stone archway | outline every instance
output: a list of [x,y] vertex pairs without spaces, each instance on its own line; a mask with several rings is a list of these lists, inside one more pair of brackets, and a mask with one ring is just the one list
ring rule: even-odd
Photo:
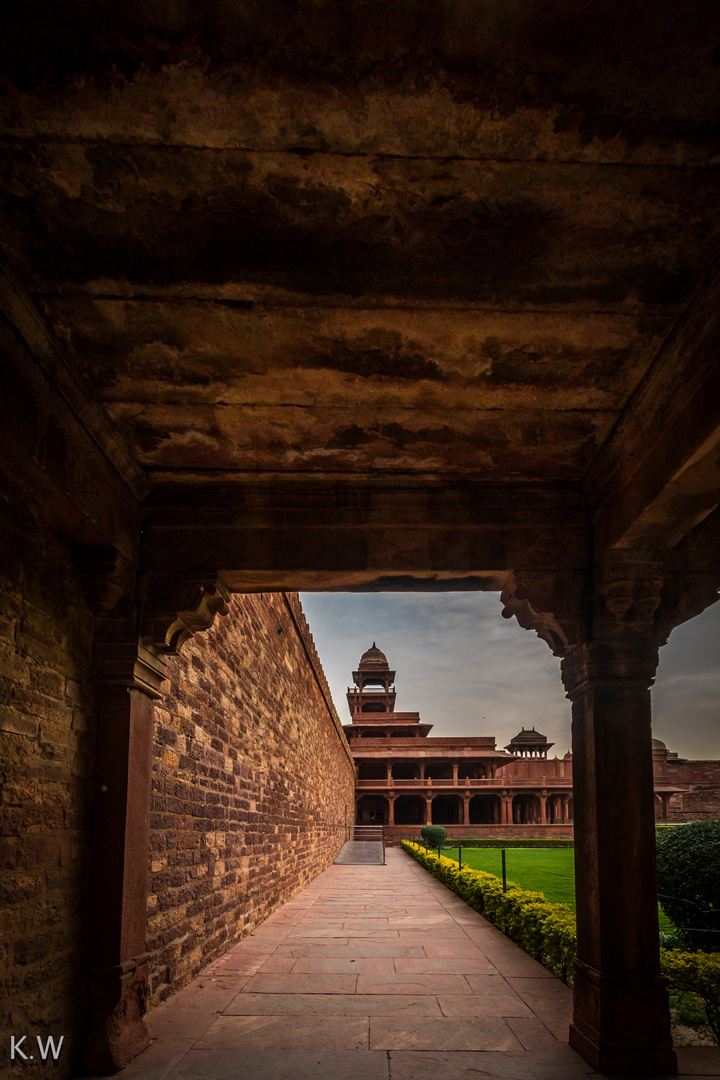
[[462,799],[457,795],[436,795],[432,801],[432,823],[440,825],[455,825],[462,824],[463,816]]
[[368,825],[372,824],[387,825],[389,818],[389,804],[388,799],[381,795],[374,794],[361,796],[357,803],[356,824],[361,825]]
[[488,824],[497,824],[500,820],[500,815],[501,801],[499,796],[495,795],[474,795],[469,802],[469,822],[471,825]]
[[395,825],[423,825],[425,813],[425,799],[419,795],[408,794],[398,796],[395,801],[394,814]]

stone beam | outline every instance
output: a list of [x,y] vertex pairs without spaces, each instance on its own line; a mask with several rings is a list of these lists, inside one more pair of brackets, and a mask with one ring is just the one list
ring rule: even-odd
[[380,589],[409,587],[502,589],[506,569],[521,566],[530,570],[583,570],[589,563],[588,523],[574,491],[529,484],[500,490],[491,485],[404,480],[372,482],[364,477],[342,479],[288,478],[271,483],[255,481],[199,491],[158,491],[146,509],[141,564],[146,575],[164,575],[170,569],[186,581],[202,581],[210,574],[218,574],[232,591],[346,588]]
[[720,498],[720,421],[717,404],[720,399],[720,274],[700,289],[659,352],[645,379],[641,382],[610,437],[590,467],[584,484],[589,505],[594,506],[597,551],[619,548],[671,549],[714,509]]

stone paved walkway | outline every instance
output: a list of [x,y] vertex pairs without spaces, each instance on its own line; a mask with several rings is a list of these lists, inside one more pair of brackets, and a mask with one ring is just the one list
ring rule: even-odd
[[383,842],[361,841],[349,841],[344,844],[335,861],[335,865],[384,865]]
[[[593,1071],[566,1043],[571,1005],[570,991],[402,852],[391,848],[385,866],[334,865],[148,1019],[155,1042],[121,1074],[125,1080],[489,1080],[586,1080]],[[720,1075],[707,1068],[714,1058],[684,1052],[683,1075]]]

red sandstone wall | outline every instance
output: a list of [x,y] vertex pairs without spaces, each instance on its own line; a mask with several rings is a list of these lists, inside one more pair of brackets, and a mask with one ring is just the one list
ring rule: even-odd
[[497,771],[497,777],[516,777],[520,778],[543,777],[572,777],[572,760],[558,757],[545,759],[537,758],[517,758],[514,762],[500,767]]
[[678,760],[668,759],[667,775],[669,782],[681,784],[720,784],[720,761],[706,760],[692,760],[682,759]]
[[[84,970],[85,899],[89,836],[89,795],[92,761],[91,714],[92,698],[88,675],[92,632],[91,616],[68,549],[27,516],[25,508],[0,491],[0,502],[6,512],[0,519],[0,775],[2,779],[0,847],[0,1071],[8,1059],[10,1036],[27,1036],[25,1047],[39,1036],[66,1036],[55,1076],[69,1075],[76,1045]],[[48,1069],[28,1061],[21,1071],[30,1078],[45,1075]]]
[[331,863],[345,838],[345,821],[353,823],[355,770],[296,595],[266,594],[234,597],[230,617],[217,619],[214,629],[187,644],[174,663],[171,684],[165,699],[157,705],[148,920],[148,948],[158,951],[151,982],[153,1005],[176,991]]

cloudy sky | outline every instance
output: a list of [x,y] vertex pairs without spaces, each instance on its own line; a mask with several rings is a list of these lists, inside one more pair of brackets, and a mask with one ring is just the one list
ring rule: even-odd
[[[537,728],[556,744],[550,755],[563,755],[570,746],[570,704],[564,696],[557,660],[533,632],[523,631],[514,620],[503,620],[497,593],[457,593],[301,594],[301,600],[342,722],[349,720],[345,694],[362,653],[376,641],[396,671],[397,710],[421,712],[422,720],[433,724],[432,736],[491,735],[501,747],[524,726]],[[672,633],[669,643],[660,650],[661,662],[653,693],[654,735],[685,758],[720,758],[720,603]]]

